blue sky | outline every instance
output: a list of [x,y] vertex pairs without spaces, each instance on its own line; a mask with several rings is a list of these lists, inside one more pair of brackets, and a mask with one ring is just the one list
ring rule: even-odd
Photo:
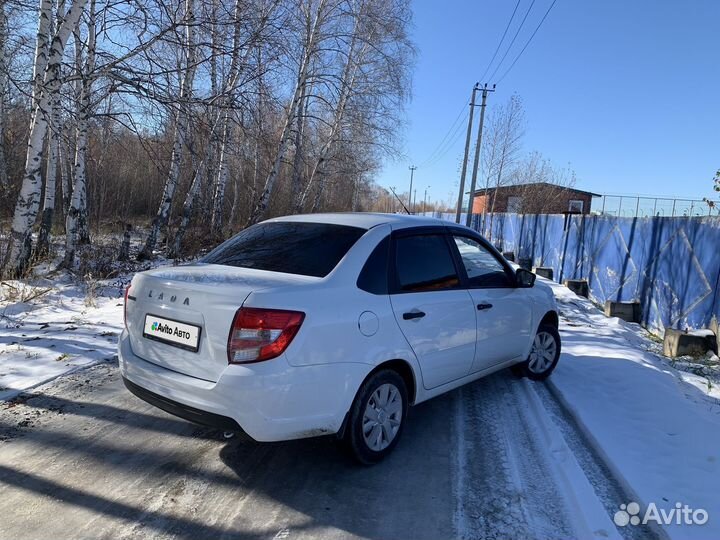
[[[516,92],[523,99],[526,117],[525,151],[538,151],[558,166],[571,165],[578,177],[576,187],[600,193],[608,193],[718,197],[712,190],[712,178],[720,163],[720,0],[559,0],[526,51],[489,99],[488,112]],[[488,64],[517,0],[416,0],[414,4],[414,38],[418,48],[412,100],[408,107],[403,160],[386,162],[377,182],[407,192],[410,163],[421,164],[438,146]],[[414,172],[418,202],[429,184],[429,200],[456,199],[465,130],[443,158]],[[553,0],[537,0],[503,66],[509,66]],[[507,43],[532,0],[521,0]],[[495,80],[505,71],[502,66]]]

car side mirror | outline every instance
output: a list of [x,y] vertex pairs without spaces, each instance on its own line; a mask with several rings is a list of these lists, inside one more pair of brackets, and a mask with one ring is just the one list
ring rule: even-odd
[[520,268],[516,272],[516,286],[519,288],[529,288],[533,287],[536,279],[536,275],[528,270]]

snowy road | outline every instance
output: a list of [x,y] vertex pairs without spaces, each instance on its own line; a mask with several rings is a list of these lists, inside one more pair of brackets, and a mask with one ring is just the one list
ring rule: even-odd
[[66,376],[35,390],[36,396],[0,406],[0,538],[204,538],[477,538],[613,538],[619,535],[605,511],[618,501],[612,481],[587,469],[587,458],[575,459],[577,445],[568,421],[557,414],[546,390],[504,371],[412,409],[403,439],[391,458],[372,468],[358,467],[339,452],[331,438],[262,445],[235,440],[225,441],[215,432],[178,420],[141,402],[123,388],[114,363],[105,363]]

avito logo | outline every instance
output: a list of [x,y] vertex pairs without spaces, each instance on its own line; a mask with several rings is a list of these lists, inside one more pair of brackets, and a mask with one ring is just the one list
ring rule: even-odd
[[151,326],[151,330],[154,332],[158,332],[168,334],[173,334],[173,328],[166,324],[162,324],[157,322],[153,322]]

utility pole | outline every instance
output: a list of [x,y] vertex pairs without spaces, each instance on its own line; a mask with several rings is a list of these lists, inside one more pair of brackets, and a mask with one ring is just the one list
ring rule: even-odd
[[472,177],[466,220],[466,226],[470,227],[472,216],[472,208],[474,200],[474,196],[476,185],[481,147],[486,101],[488,93],[495,91],[495,85],[493,85],[492,89],[488,89],[488,85],[486,83],[482,89],[482,101],[480,107],[480,119],[475,151]]
[[411,210],[412,208],[412,194],[413,178],[414,172],[417,168],[418,167],[413,165],[408,167],[411,173],[410,178],[410,185],[408,197],[408,206]]
[[457,207],[456,210],[456,223],[460,223],[460,219],[462,208],[463,195],[464,191],[467,169],[467,164],[469,156],[469,152],[472,130],[473,117],[475,105],[476,93],[479,89],[479,83],[476,83],[472,90],[470,105],[470,110],[466,138],[465,149],[460,183]]
[[413,199],[413,209],[414,209],[413,213],[415,213],[417,205],[417,189],[414,190]]
[[427,192],[430,187],[431,186],[427,186],[425,189],[424,194],[422,211],[423,215],[425,214],[426,210]]

